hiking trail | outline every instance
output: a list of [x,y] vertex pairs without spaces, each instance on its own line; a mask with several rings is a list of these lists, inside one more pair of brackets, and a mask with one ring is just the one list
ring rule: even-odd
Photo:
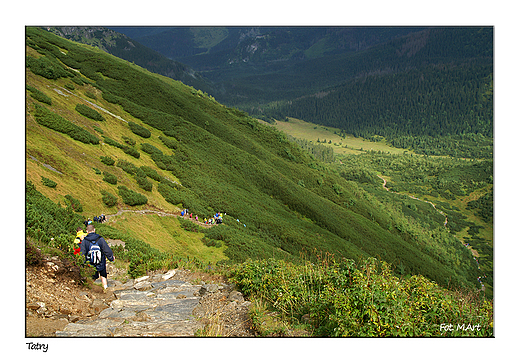
[[447,228],[448,218],[446,214],[442,211],[438,209],[437,208],[432,202],[420,199],[412,195],[408,195],[406,194],[393,191],[390,191],[388,187],[386,187],[387,182],[382,176],[378,175],[376,176],[383,180],[383,187],[386,191],[397,194],[409,197],[410,198],[423,202],[430,204],[433,208],[445,218],[444,225],[445,228]]
[[191,218],[187,215],[181,216],[181,211],[173,212],[168,212],[157,210],[143,209],[145,210],[139,210],[119,209],[117,213],[113,214],[106,214],[107,223],[109,221],[113,222],[117,221],[112,219],[125,213],[133,213],[145,215],[146,214],[155,214],[159,216],[174,216],[181,217],[199,225],[203,227],[209,228],[215,226],[210,224],[206,224],[199,218],[198,222],[195,218]]
[[78,268],[57,257],[43,257],[40,264],[26,266],[26,336],[56,337],[192,337],[201,334],[208,336],[235,337],[255,337],[248,312],[251,302],[245,300],[242,294],[221,275],[180,269],[150,272],[146,275],[135,279],[129,278],[124,268],[117,268],[111,263],[107,265],[108,273],[108,287],[105,291],[98,285],[99,279],[90,288],[82,285]]
[[[383,180],[383,187],[386,191],[404,196],[423,202],[430,204],[436,211],[445,217],[445,220],[443,226],[449,231],[447,227],[448,222],[448,218],[446,214],[442,211],[436,208],[436,206],[432,202],[420,199],[412,195],[408,195],[406,194],[393,191],[390,191],[388,187],[386,186],[387,182],[382,176],[378,175],[376,176]],[[472,255],[474,260],[475,260],[479,270],[480,270],[479,263],[477,259],[479,255],[477,251],[470,246],[465,244],[460,238],[460,241],[465,247],[470,249]],[[479,275],[478,280],[481,285],[481,290],[484,291],[485,287],[481,280],[481,278]]]

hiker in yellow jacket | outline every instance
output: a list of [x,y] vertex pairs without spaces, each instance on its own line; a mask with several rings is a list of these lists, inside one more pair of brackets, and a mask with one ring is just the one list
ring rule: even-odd
[[78,227],[77,230],[76,239],[75,237],[74,243],[77,244],[74,248],[74,255],[76,255],[80,253],[80,245],[83,238],[88,234],[84,232],[81,227]]

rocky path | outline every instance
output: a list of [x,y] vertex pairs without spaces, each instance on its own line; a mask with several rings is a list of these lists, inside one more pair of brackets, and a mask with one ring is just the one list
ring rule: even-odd
[[[233,286],[225,283],[217,284],[206,284],[202,282],[194,284],[176,276],[176,271],[172,270],[163,274],[159,274],[132,279],[123,284],[117,281],[109,280],[109,289],[116,298],[108,304],[99,304],[100,310],[99,315],[74,322],[68,323],[62,330],[56,331],[56,336],[61,337],[190,337],[195,336],[197,332],[202,332],[216,311],[228,311],[228,316],[237,316],[232,325],[236,326],[233,331],[241,336],[253,336],[248,331],[248,320],[247,312],[250,302],[244,301],[242,294],[234,290]],[[218,336],[224,335],[226,327],[220,327]],[[220,304],[217,310],[215,302],[208,303],[216,300]],[[223,326],[221,321],[217,326]]]
[[[68,261],[55,257],[40,257],[39,262],[32,262],[26,268],[26,337],[50,337],[54,336],[67,337],[138,337],[149,336],[188,337],[197,336],[250,337],[255,336],[248,313],[251,302],[244,300],[242,293],[238,291],[221,275],[183,269],[158,272],[153,272],[146,276],[135,279],[129,279],[125,268],[117,268],[112,263],[108,264],[108,288],[104,291],[99,284],[99,279],[90,288],[83,285],[79,269]],[[33,254],[40,251],[34,249]]]
[[81,320],[74,323],[70,323],[61,331],[56,332],[56,336],[90,337],[97,336],[193,336],[199,326],[191,314],[193,310],[198,304],[200,293],[202,286],[190,284],[184,281],[168,279],[176,273],[172,271],[160,277],[151,279],[147,276],[122,284],[114,281],[110,282],[110,289],[116,298],[110,305],[101,311],[97,317]]

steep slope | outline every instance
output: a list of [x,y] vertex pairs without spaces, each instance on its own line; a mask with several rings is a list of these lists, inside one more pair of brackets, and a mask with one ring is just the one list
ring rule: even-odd
[[[100,190],[104,190],[117,200],[118,206],[135,205],[168,211],[186,208],[201,217],[210,217],[216,212],[226,213],[223,224],[204,231],[206,241],[224,243],[226,256],[232,261],[272,257],[296,261],[318,250],[357,260],[367,256],[377,256],[393,265],[400,265],[402,273],[421,273],[441,284],[474,285],[475,267],[468,262],[467,252],[456,239],[445,237],[438,241],[428,234],[414,236],[387,211],[356,184],[330,172],[326,165],[320,164],[282,134],[235,109],[226,108],[204,93],[162,76],[154,74],[88,46],[75,44],[37,28],[27,28],[27,83],[29,87],[27,102],[27,179],[40,187],[40,175],[58,182],[58,187],[43,190],[53,201],[63,201],[63,196],[69,194],[79,201],[88,215],[96,214],[106,208],[107,200]],[[86,105],[104,117],[102,121],[92,112],[88,118],[78,111],[77,103]],[[86,132],[90,135],[84,142],[74,139]],[[116,176],[117,186],[109,183],[110,175]],[[58,171],[43,171],[46,164]],[[45,100],[39,93],[51,99],[50,106]]]
[[160,74],[182,82],[201,90],[212,93],[213,88],[208,81],[203,78],[201,74],[197,72],[192,68],[184,64],[172,60],[157,52],[122,34],[104,27],[70,27],[46,27],[47,30],[62,37],[78,42],[95,46],[115,56],[136,64],[152,72]]

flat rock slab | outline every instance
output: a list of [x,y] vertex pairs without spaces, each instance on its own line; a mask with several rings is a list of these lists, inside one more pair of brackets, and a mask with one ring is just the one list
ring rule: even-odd
[[198,306],[200,298],[199,293],[201,285],[194,285],[182,281],[169,279],[161,282],[151,282],[149,277],[145,278],[136,279],[132,287],[128,285],[123,289],[115,290],[114,294],[117,299],[111,302],[110,307],[103,309],[96,318],[70,323],[61,331],[57,331],[56,335],[62,337],[109,337],[160,336],[183,337],[193,336],[198,329],[202,327],[201,323],[194,318],[193,311]]

